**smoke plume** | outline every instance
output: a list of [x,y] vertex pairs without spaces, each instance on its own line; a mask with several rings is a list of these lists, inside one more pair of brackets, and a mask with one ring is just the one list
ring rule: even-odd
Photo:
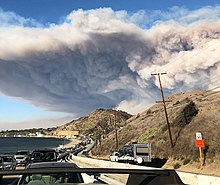
[[156,100],[160,99],[160,93],[157,80],[150,74],[157,72],[168,72],[162,78],[162,82],[165,89],[166,95],[181,91],[199,88],[208,89],[219,85],[220,73],[220,6],[214,6],[192,11],[186,9],[175,7],[166,12],[149,12],[141,11],[131,14],[125,11],[114,11],[109,8],[105,8],[85,11],[81,10],[74,11],[60,24],[50,24],[44,25],[34,20],[21,17],[13,13],[0,11],[0,91],[8,96],[19,97],[25,101],[48,110],[72,113],[79,115],[85,114],[96,108],[108,108],[116,105],[120,108],[131,113],[136,113],[144,110]]

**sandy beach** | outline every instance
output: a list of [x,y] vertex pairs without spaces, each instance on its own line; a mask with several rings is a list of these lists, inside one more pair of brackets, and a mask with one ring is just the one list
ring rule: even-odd
[[65,149],[66,148],[68,148],[72,147],[72,146],[77,144],[81,142],[81,140],[77,139],[69,139],[70,143],[64,144]]

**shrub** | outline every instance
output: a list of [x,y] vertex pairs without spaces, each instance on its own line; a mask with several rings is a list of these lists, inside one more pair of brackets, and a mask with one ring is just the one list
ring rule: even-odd
[[156,141],[156,146],[160,146],[164,144],[166,141],[163,139],[159,139],[161,140]]
[[184,165],[188,164],[191,160],[189,158],[185,158],[183,161],[183,165]]
[[173,167],[175,169],[177,169],[181,167],[181,166],[178,162],[174,164]]
[[146,130],[143,134],[139,136],[138,141],[140,143],[146,143],[150,141],[148,140],[152,137],[154,137],[157,133],[158,131],[159,130],[155,128],[151,128],[151,129]]

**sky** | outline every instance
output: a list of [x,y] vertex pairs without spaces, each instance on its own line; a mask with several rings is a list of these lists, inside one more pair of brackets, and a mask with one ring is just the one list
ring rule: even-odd
[[196,0],[192,1],[172,0],[168,1],[124,0],[19,0],[0,0],[0,130],[34,128],[42,127],[46,128],[60,125],[85,115],[98,108],[110,108],[115,105],[121,110],[134,114],[144,111],[156,101],[161,98],[157,79],[150,74],[156,72],[167,72],[167,75],[163,75],[162,80],[166,96],[183,91],[197,89],[211,89],[219,86],[220,72],[219,52],[220,38],[220,1]]

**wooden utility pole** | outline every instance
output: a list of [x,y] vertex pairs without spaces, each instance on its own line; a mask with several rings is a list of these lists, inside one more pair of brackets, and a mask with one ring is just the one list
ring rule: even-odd
[[168,73],[153,73],[150,75],[157,75],[158,77],[160,87],[162,99],[163,102],[165,115],[168,128],[169,135],[171,148],[173,148],[174,144],[173,143],[170,127],[170,123],[169,123],[167,111],[166,106],[164,95],[162,86],[161,82],[160,75],[166,74]]
[[117,127],[116,122],[116,115],[114,114],[115,117],[114,122],[115,131],[116,141],[116,151],[117,151],[119,146],[117,145],[119,145],[118,142]]
[[[118,139],[117,128],[116,119],[116,115],[114,111],[116,110],[116,107],[114,107],[112,108],[114,117],[114,122],[115,136],[116,150],[117,152],[119,147]],[[110,117],[110,125],[111,123],[111,115]]]

